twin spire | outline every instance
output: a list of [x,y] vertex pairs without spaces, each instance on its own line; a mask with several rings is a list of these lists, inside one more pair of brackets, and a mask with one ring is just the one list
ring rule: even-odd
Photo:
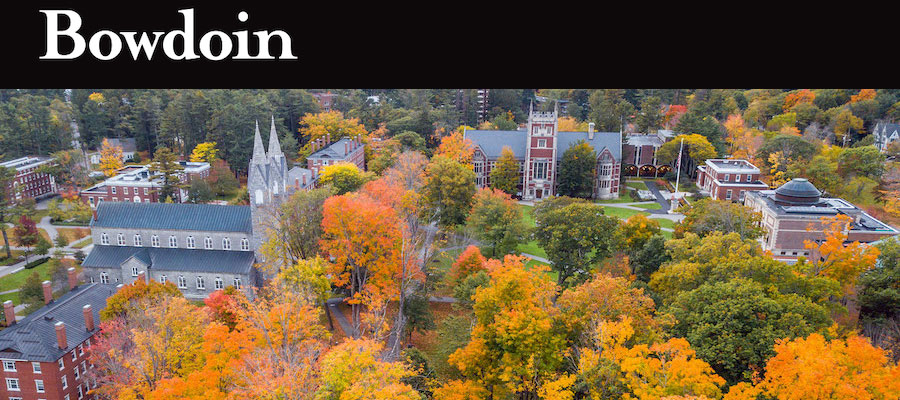
[[269,140],[268,153],[264,150],[260,133],[258,119],[256,122],[254,141],[254,146],[252,156],[252,160],[257,160],[261,162],[268,157],[277,157],[283,155],[275,127],[274,116],[272,116]]

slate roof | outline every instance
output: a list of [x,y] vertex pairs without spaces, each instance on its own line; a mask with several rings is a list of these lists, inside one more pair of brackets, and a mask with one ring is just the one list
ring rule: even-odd
[[185,230],[215,232],[235,232],[252,233],[252,222],[249,206],[200,204],[110,202],[101,202],[97,207],[97,219],[92,219],[91,227],[145,229],[162,230]]
[[[114,286],[97,284],[83,284],[76,287],[62,297],[39,309],[15,324],[0,331],[0,358],[9,359],[17,359],[41,362],[54,362],[99,331],[99,311],[105,308],[107,299],[117,290]],[[65,324],[68,347],[64,349],[58,349],[55,324],[61,321]],[[95,330],[87,332],[84,321],[83,308],[87,303],[91,305],[94,316]]]
[[[522,159],[525,155],[527,134],[525,130],[508,131],[496,130],[466,130],[465,137],[472,140],[474,144],[481,148],[489,159],[495,159],[499,157],[504,146],[509,146],[517,158]],[[562,131],[558,133],[558,145],[557,149],[561,159],[561,154],[578,141],[583,140],[592,146],[598,155],[605,149],[609,149],[616,161],[621,159],[621,134],[617,132],[594,132],[594,140],[588,140],[588,132],[576,132]]]
[[[345,143],[352,143],[353,140],[345,137],[340,139],[317,151],[306,158],[309,159],[316,159],[320,158],[335,159],[342,159],[347,158],[347,156],[355,151],[350,144],[349,151],[345,153]],[[359,148],[363,148],[362,144]]]
[[118,268],[126,261],[133,256],[147,265],[151,270],[160,271],[206,272],[216,273],[243,274],[249,273],[254,262],[254,251],[217,250],[120,246],[96,245],[82,263],[82,267],[93,268]]

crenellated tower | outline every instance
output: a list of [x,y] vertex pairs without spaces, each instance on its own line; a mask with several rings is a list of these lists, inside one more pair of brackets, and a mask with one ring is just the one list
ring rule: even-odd
[[523,198],[527,200],[541,199],[553,195],[555,190],[556,163],[553,161],[557,159],[558,106],[555,105],[552,112],[535,111],[531,103],[529,110],[529,117],[526,125],[527,135],[523,189]]

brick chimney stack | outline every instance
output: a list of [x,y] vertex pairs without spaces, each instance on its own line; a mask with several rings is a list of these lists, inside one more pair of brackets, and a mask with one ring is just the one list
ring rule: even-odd
[[594,130],[595,124],[594,122],[590,122],[588,125],[588,136],[589,140],[593,140],[594,136]]
[[345,142],[344,144],[345,156],[349,154],[349,143],[351,142]]
[[299,190],[300,186],[299,183],[299,179],[295,178],[295,189]]
[[302,176],[303,182],[303,183],[304,188],[307,184],[307,177],[304,173]]
[[83,311],[86,329],[88,332],[93,331],[95,327],[93,314],[92,307],[89,303],[88,305],[83,306]]
[[71,267],[67,269],[69,289],[71,290],[77,287],[78,282],[77,279],[77,275],[76,271],[74,267]]
[[96,209],[95,207],[92,211],[94,221],[99,221],[98,214]]
[[6,319],[6,326],[10,326],[16,323],[16,318],[14,310],[14,303],[10,300],[8,300],[3,303],[5,319]]
[[50,303],[53,299],[52,288],[51,283],[49,280],[45,280],[47,281],[42,282],[42,286],[45,305]]
[[55,328],[57,339],[59,349],[66,349],[68,346],[66,332],[65,324],[61,321],[60,321],[55,324]]

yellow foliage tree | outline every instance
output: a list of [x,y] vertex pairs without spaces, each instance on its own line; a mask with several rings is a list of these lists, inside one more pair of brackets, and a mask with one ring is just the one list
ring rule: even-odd
[[877,93],[875,89],[861,89],[859,93],[851,96],[850,103],[854,103],[865,100],[871,100],[875,98]]
[[[821,217],[821,224],[824,228],[825,240],[820,243],[809,240],[804,240],[805,248],[813,250],[811,266],[811,273],[815,275],[823,275],[834,279],[840,283],[845,294],[851,294],[861,273],[874,267],[880,252],[877,247],[855,241],[849,244],[845,244],[848,236],[847,232],[853,222],[852,218],[846,215],[840,214],[833,217]],[[807,230],[814,230],[812,223]]]
[[344,137],[348,137],[352,138],[358,136],[364,142],[368,142],[367,132],[364,126],[360,124],[358,118],[344,118],[343,114],[337,111],[313,114],[306,114],[300,121],[301,126],[299,130],[306,144],[299,151],[300,158],[304,158],[312,153],[313,142],[317,139],[324,138],[329,138],[332,142]]
[[573,117],[559,117],[558,120],[558,131],[563,132],[583,132],[588,130],[588,122],[579,122]]
[[102,143],[100,154],[100,162],[99,166],[104,175],[110,177],[116,175],[118,169],[123,168],[123,154],[121,146],[112,146],[105,137]]
[[388,362],[380,361],[381,344],[373,340],[347,339],[324,355],[321,362],[322,382],[316,400],[421,400],[418,392],[406,383],[401,383],[401,379],[412,376],[412,372],[402,362]]
[[474,153],[474,143],[469,139],[464,137],[463,133],[458,129],[449,135],[442,137],[439,146],[434,155],[442,155],[463,164],[471,165]]
[[218,150],[216,147],[217,142],[204,142],[196,145],[192,152],[190,156],[190,162],[206,162],[210,163],[214,162],[217,158],[217,154]]

